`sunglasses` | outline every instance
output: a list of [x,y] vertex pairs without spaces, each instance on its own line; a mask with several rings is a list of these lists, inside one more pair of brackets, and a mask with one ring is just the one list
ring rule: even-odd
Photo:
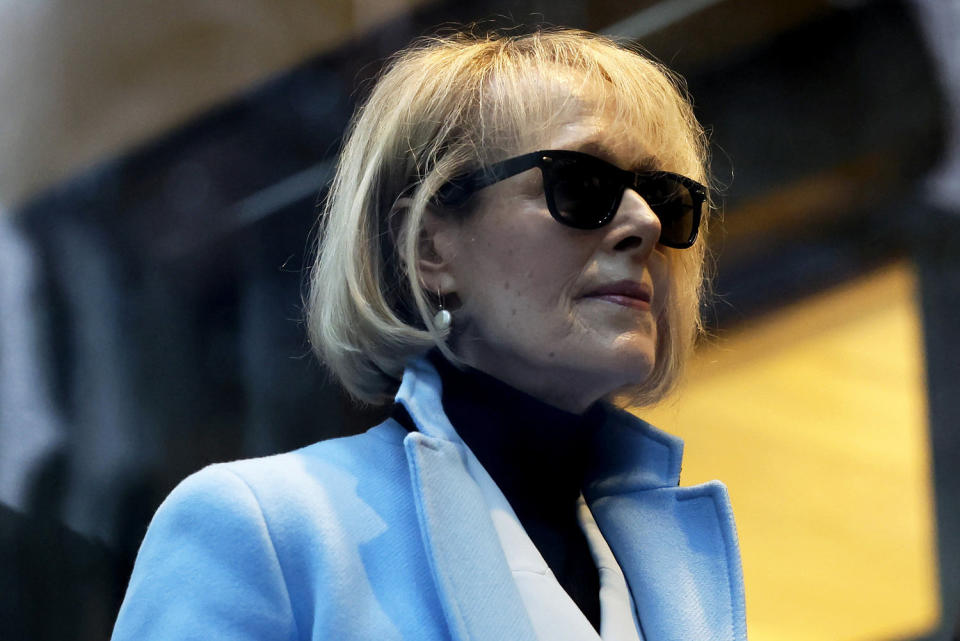
[[565,150],[543,150],[511,158],[482,169],[456,177],[444,184],[437,192],[437,202],[442,206],[455,207],[464,204],[474,192],[535,167],[541,169],[545,197],[549,212],[561,224],[584,230],[597,229],[609,223],[617,212],[625,189],[631,188],[645,200],[661,223],[660,244],[680,250],[692,246],[696,239],[701,218],[706,208],[706,188],[698,182],[678,174],[660,171],[635,172],[621,169],[588,153]]

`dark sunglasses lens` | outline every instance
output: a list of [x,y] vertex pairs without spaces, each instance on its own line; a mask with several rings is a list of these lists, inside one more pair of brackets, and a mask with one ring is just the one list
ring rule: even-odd
[[699,204],[689,189],[675,179],[668,176],[654,176],[638,185],[637,190],[658,217],[661,224],[661,243],[671,246],[686,246],[695,234],[698,217]]
[[596,229],[609,221],[618,202],[622,189],[615,176],[603,171],[603,165],[580,160],[556,159],[551,162],[547,182],[551,191],[557,216],[566,224],[581,229]]

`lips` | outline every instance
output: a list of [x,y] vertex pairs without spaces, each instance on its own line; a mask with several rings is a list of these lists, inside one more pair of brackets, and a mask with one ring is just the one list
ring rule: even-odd
[[629,280],[621,280],[602,285],[589,291],[584,298],[596,298],[621,305],[641,309],[649,309],[652,298],[651,288],[638,282]]

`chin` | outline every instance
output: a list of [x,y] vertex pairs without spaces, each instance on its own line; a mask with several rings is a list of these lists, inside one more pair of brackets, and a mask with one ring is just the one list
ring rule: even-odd
[[619,389],[623,387],[640,385],[648,379],[653,371],[654,365],[653,360],[637,358],[631,364],[626,364],[618,370],[618,375],[619,383],[614,389]]
[[595,382],[597,391],[606,396],[615,393],[623,388],[627,388],[641,384],[648,379],[654,368],[655,362],[654,351],[646,345],[639,346],[633,345],[614,347],[607,345],[585,350],[578,350],[555,364],[564,365],[564,369],[574,376]]
[[641,384],[649,377],[653,370],[656,362],[655,351],[655,339],[644,335],[640,340],[634,339],[624,342],[618,342],[608,349],[608,355],[605,359],[605,369],[611,379],[617,381],[616,390],[621,387]]

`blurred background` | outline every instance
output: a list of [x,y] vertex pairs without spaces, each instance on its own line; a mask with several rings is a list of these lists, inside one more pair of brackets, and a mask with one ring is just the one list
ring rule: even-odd
[[182,478],[208,463],[283,451],[371,426],[384,412],[353,408],[311,357],[302,325],[301,290],[316,214],[347,119],[387,56],[439,25],[480,21],[480,29],[570,25],[634,40],[687,78],[699,118],[710,132],[724,224],[715,226],[715,298],[704,309],[712,336],[700,346],[689,380],[673,399],[639,415],[687,440],[683,485],[720,477],[730,488],[741,539],[750,636],[755,641],[881,641],[955,638],[960,588],[960,187],[960,3],[956,0],[474,0],[166,0],[6,0],[0,8],[0,639],[107,639],[141,539],[157,504]]

